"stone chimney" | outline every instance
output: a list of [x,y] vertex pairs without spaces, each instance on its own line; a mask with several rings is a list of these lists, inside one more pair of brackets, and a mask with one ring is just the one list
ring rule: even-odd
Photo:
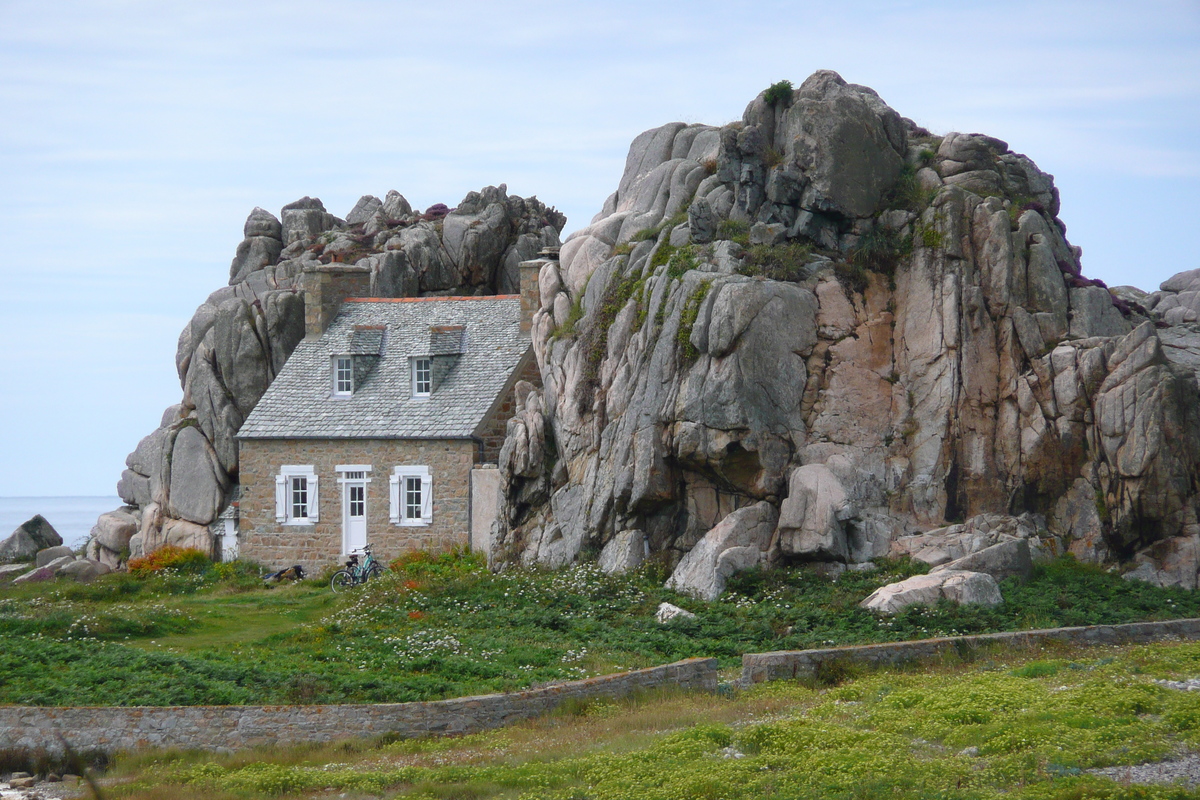
[[559,247],[548,247],[539,252],[539,258],[529,261],[521,262],[519,266],[520,278],[520,292],[521,312],[520,329],[524,334],[532,331],[532,320],[534,315],[540,307],[539,275],[542,267],[549,263],[558,263]]
[[332,263],[306,267],[301,275],[301,283],[305,297],[305,328],[306,338],[318,338],[323,334],[338,312],[344,300],[351,297],[366,297],[370,295],[371,269],[367,266],[359,266],[340,263]]

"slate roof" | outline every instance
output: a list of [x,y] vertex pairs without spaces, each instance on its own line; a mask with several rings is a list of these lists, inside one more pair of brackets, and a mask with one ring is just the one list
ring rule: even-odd
[[[322,338],[302,340],[237,434],[240,439],[320,438],[471,438],[530,349],[529,334],[519,331],[520,299],[516,296],[452,298],[347,299]],[[411,397],[410,356],[432,356],[435,345],[441,353],[462,351],[429,397]],[[332,395],[332,356],[359,353],[374,362],[351,396]]]

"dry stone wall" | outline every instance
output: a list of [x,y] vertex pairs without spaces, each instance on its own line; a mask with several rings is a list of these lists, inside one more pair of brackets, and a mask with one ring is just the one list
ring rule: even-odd
[[1061,628],[942,638],[917,641],[796,651],[745,654],[740,682],[743,687],[770,680],[809,679],[831,665],[856,665],[868,667],[886,667],[933,661],[947,656],[967,657],[987,648],[1015,650],[1054,644],[1078,646],[1138,644],[1172,639],[1191,640],[1200,639],[1200,618],[1154,622]]
[[627,696],[636,692],[664,688],[715,692],[718,680],[716,659],[695,658],[652,668],[598,677],[520,692],[467,697],[441,701],[362,705],[286,706],[111,707],[67,708],[0,706],[0,739],[8,750],[62,754],[59,731],[76,751],[111,753],[155,748],[227,752],[259,746],[296,744],[395,734],[407,738],[475,733],[546,714],[568,699]]

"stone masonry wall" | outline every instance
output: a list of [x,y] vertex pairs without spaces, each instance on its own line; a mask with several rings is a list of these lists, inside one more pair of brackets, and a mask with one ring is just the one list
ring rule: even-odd
[[230,751],[265,745],[283,745],[395,734],[405,738],[474,733],[546,714],[568,698],[623,697],[638,691],[665,687],[715,692],[718,680],[716,659],[695,658],[657,667],[576,681],[522,692],[465,697],[441,701],[367,705],[284,706],[111,707],[61,708],[0,706],[0,741],[12,750],[61,755],[62,747],[54,732],[60,730],[76,751],[109,753],[154,748]]
[[[481,432],[482,448],[481,463],[498,464],[500,450],[503,445],[507,430],[507,423],[514,416],[516,409],[515,388],[509,390],[501,405]],[[527,381],[538,389],[542,388],[541,374],[535,359],[530,359],[515,381]]]
[[[337,465],[370,465],[366,495],[367,538],[377,558],[385,562],[412,550],[442,551],[469,544],[469,476],[477,446],[472,440],[302,440],[241,440],[240,454],[239,555],[277,569],[299,563],[311,572],[341,560],[343,542],[342,485],[338,483]],[[432,476],[433,514],[430,526],[401,526],[389,522],[389,479],[394,466],[428,466]],[[283,465],[312,465],[318,477],[319,522],[309,525],[279,524],[275,515],[275,477]]]
[[822,664],[854,664],[879,667],[934,660],[948,655],[968,657],[981,648],[994,647],[1018,649],[1053,643],[1072,645],[1112,645],[1135,644],[1174,638],[1191,640],[1200,639],[1200,618],[1168,621],[1062,628],[930,639],[926,640],[798,651],[781,651],[743,655],[741,685],[747,686],[764,681],[813,677]]

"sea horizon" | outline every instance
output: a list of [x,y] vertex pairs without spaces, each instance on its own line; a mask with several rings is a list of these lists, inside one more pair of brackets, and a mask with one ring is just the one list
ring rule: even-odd
[[62,537],[65,544],[77,550],[87,541],[99,515],[125,505],[117,495],[71,495],[61,496],[49,495],[44,496],[24,496],[0,497],[0,539],[6,538],[22,524],[37,514],[44,516]]

